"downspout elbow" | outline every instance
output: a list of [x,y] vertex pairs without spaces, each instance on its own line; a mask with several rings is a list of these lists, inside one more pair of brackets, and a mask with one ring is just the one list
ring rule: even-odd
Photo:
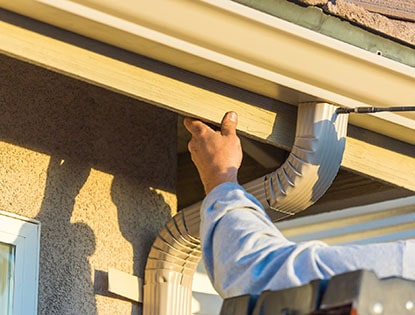
[[277,170],[265,176],[244,185],[248,192],[252,193],[263,204],[271,218],[274,222],[293,215],[304,210],[316,202],[327,190],[331,185],[339,170],[344,152],[347,132],[348,115],[337,115],[336,106],[325,103],[301,103],[298,108],[295,142],[288,158]]
[[[296,134],[293,148],[287,160],[274,172],[244,185],[247,190],[263,203],[272,220],[276,221],[304,210],[318,200],[330,186],[339,169],[344,151],[347,126],[347,115],[337,115],[335,106],[324,103],[305,103],[299,105],[298,112]],[[193,275],[202,254],[199,239],[200,214],[199,212],[200,204],[196,204],[188,208],[182,210],[167,223],[154,242],[149,254],[145,271],[143,315],[182,315],[191,314],[192,287]]]

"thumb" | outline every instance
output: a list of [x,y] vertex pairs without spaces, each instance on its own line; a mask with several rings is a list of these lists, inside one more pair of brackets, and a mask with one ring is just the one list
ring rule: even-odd
[[221,123],[221,131],[222,135],[226,136],[227,135],[235,135],[236,133],[236,129],[238,121],[238,117],[236,112],[227,112],[224,116]]

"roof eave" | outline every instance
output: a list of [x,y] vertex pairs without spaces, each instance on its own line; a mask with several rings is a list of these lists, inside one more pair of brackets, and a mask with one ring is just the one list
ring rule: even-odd
[[[234,2],[211,0],[189,2],[184,0],[168,1],[157,0],[145,3],[145,10],[132,0],[118,2],[109,0],[85,5],[80,1],[74,2],[66,0],[17,0],[12,2],[0,0],[0,6],[86,36],[237,86],[296,105],[301,102],[321,100],[348,107],[406,105],[415,103],[415,90],[413,84],[415,77],[415,69],[372,53]],[[415,145],[415,131],[412,120],[388,113],[381,115],[368,115],[362,120],[350,121],[359,126]],[[384,128],[386,123],[394,128]]]

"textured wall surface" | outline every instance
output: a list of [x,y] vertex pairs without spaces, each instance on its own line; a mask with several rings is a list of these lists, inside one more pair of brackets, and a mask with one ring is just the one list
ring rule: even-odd
[[0,55],[0,209],[39,220],[42,224],[40,261],[39,314],[141,314],[141,306],[107,293],[107,269],[112,267],[131,274],[142,276],[148,251],[154,238],[165,223],[176,210],[175,184],[176,178],[176,127],[177,118],[175,114],[85,83]]

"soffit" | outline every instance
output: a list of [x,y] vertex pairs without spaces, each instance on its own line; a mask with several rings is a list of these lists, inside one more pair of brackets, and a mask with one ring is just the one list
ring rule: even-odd
[[[285,21],[238,4],[227,1],[165,1],[157,0],[137,5],[137,1],[129,0],[121,2],[110,0],[105,1],[87,0],[70,1],[66,0],[24,0],[8,1],[0,0],[0,6],[63,28],[179,67],[267,96],[295,105],[300,102],[322,100],[349,107],[378,105],[384,106],[415,104],[415,92],[413,88],[415,69],[335,40]],[[403,115],[384,113],[350,118],[353,124],[415,145],[414,114]]]

